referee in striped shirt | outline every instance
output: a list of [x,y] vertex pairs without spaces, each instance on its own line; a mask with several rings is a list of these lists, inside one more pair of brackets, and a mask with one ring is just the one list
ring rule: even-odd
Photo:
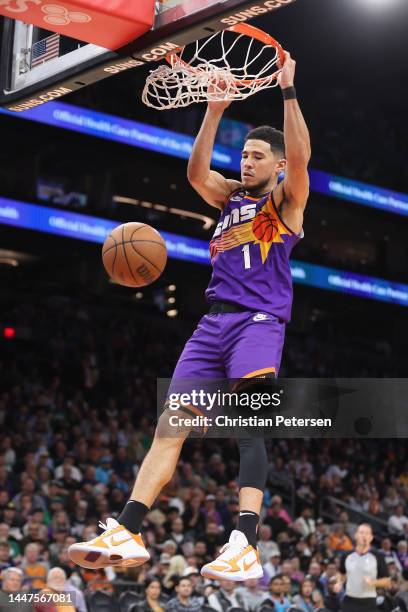
[[389,588],[390,582],[388,568],[384,556],[370,547],[373,539],[373,534],[371,525],[367,523],[361,523],[355,534],[355,549],[345,554],[342,559],[340,569],[345,581],[345,596],[342,603],[342,612],[379,612],[376,604],[377,588]]

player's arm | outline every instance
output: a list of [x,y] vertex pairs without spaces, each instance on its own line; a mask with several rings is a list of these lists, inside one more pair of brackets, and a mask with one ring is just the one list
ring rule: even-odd
[[189,181],[192,186],[208,204],[217,208],[222,209],[231,193],[240,187],[241,183],[235,180],[225,178],[219,173],[211,170],[211,160],[216,133],[225,108],[231,103],[227,101],[225,102],[210,102],[203,122],[200,130],[195,140],[189,161],[187,171],[187,176]]
[[[309,179],[307,168],[311,155],[311,149],[309,132],[297,99],[284,99],[284,131],[286,166],[284,180],[276,187],[275,198],[284,222],[297,233],[301,231],[303,223],[303,215],[309,194]],[[281,89],[286,90],[294,85],[294,80],[296,63],[291,57],[289,53],[285,51],[285,61],[278,78]]]

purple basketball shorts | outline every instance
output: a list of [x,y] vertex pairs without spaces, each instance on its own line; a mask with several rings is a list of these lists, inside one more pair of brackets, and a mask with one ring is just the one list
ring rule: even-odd
[[173,382],[177,379],[236,379],[271,376],[277,376],[279,370],[284,342],[285,330],[285,323],[270,314],[259,312],[244,311],[236,313],[208,314],[203,316],[193,334],[186,344],[176,366],[173,376]]

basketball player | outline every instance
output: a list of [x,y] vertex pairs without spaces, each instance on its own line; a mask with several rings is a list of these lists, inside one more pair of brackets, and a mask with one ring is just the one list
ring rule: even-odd
[[[277,376],[280,364],[286,324],[290,318],[292,298],[292,284],[289,259],[292,249],[302,236],[303,217],[309,191],[307,167],[311,154],[308,130],[297,101],[294,85],[295,63],[288,52],[278,77],[284,100],[284,133],[268,126],[255,128],[246,136],[241,163],[241,181],[227,179],[209,168],[216,132],[224,110],[230,102],[210,102],[188,164],[188,178],[191,184],[208,204],[220,210],[220,219],[210,245],[213,273],[206,295],[211,308],[187,343],[175,369],[173,379],[225,378],[234,379]],[[130,499],[117,520],[109,518],[102,534],[91,541],[72,545],[69,550],[71,559],[84,567],[98,568],[108,565],[138,565],[150,558],[140,535],[142,522],[161,490],[170,480],[174,472],[186,434],[177,438],[158,435],[165,411],[160,418],[153,443],[141,467]],[[259,559],[256,534],[266,480],[267,458],[264,439],[240,439],[239,503],[240,507],[239,523],[219,557],[202,568],[202,574],[207,577],[240,581],[263,576]],[[284,170],[284,179],[278,184],[278,177]]]

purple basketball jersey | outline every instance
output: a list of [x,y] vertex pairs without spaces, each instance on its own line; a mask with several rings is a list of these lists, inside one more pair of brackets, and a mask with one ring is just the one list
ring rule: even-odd
[[256,199],[247,195],[244,190],[232,192],[221,214],[220,219],[210,244],[210,252],[213,269],[212,277],[206,292],[206,298],[209,303],[217,301],[235,303],[251,311],[259,311],[269,313],[286,322],[290,320],[293,292],[289,259],[292,249],[302,237],[291,231],[280,218],[271,193]]

